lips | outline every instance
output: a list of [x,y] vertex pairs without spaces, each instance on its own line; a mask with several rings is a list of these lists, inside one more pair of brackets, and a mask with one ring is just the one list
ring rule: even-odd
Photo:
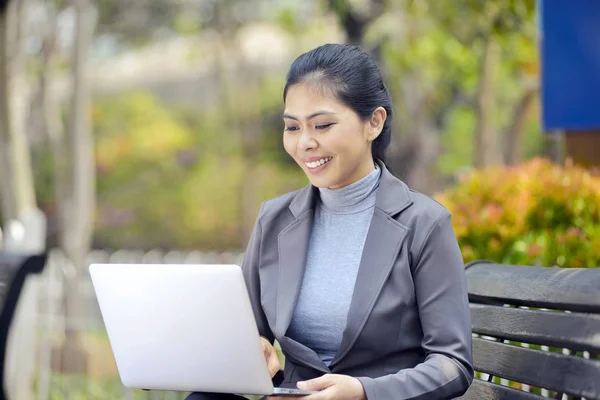
[[305,161],[305,165],[310,169],[315,169],[320,167],[326,164],[330,161],[331,161],[332,157],[322,157],[324,158],[319,158],[317,159],[313,158],[309,161]]

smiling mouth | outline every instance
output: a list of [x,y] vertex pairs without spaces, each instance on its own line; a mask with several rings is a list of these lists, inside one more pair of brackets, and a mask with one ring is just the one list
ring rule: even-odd
[[312,162],[305,162],[305,165],[310,169],[314,169],[319,167],[329,162],[332,158],[333,157],[326,157],[319,160]]

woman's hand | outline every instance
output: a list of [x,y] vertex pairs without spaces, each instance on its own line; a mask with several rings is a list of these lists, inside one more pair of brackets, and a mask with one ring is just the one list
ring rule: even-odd
[[[297,383],[298,388],[304,390],[312,390],[319,391],[318,393],[302,397],[302,400],[366,400],[366,395],[363,387],[358,379],[347,375],[327,374],[318,378],[302,382]],[[283,400],[285,397],[270,397],[271,400]],[[288,398],[284,400],[289,400],[289,396]]]
[[275,349],[269,341],[263,337],[261,337],[261,342],[263,349],[264,355],[267,362],[268,367],[271,378],[273,378],[280,369],[280,363]]

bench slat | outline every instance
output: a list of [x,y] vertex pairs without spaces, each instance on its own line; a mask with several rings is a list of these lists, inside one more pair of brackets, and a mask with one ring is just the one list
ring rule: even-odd
[[502,303],[534,307],[595,313],[600,313],[600,275],[595,268],[542,268],[538,267],[505,265],[479,261],[468,265],[466,271],[468,283],[469,298],[472,302],[487,303],[491,300]]
[[467,392],[462,396],[457,399],[463,400],[540,400],[545,398],[536,394],[522,391],[476,379],[475,379]]
[[473,333],[533,344],[544,345],[581,351],[600,352],[600,315],[532,310],[475,304],[470,303]]
[[582,396],[588,398],[600,398],[600,361],[519,347],[477,338],[473,338],[473,357],[475,369],[488,374],[531,385],[577,396]]

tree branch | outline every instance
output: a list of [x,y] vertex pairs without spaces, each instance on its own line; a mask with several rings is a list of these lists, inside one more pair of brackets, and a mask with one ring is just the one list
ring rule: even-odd
[[346,34],[347,43],[358,45],[364,44],[363,43],[365,32],[367,27],[384,13],[385,9],[386,0],[370,0],[370,10],[368,15],[363,15],[352,8],[350,4],[345,1],[335,0],[328,0],[329,9],[337,14],[338,19]]

